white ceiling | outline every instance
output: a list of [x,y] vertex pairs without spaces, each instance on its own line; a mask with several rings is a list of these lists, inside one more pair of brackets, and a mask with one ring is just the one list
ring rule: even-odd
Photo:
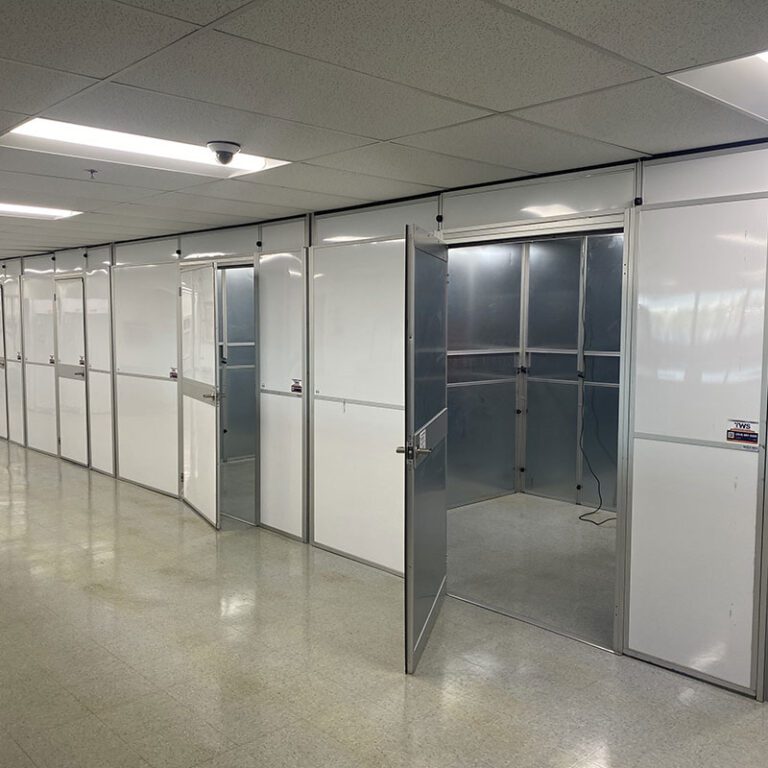
[[[647,155],[768,137],[768,122],[716,101],[665,76],[768,49],[768,3],[763,0],[420,0],[40,0],[0,0],[0,133],[35,115],[200,144],[212,139],[238,140],[247,152],[293,161],[288,165],[232,181],[0,148],[0,201],[82,210],[84,215],[50,223],[0,217],[0,257],[261,220],[433,192],[439,189],[633,159]],[[86,168],[99,171],[90,181]]]

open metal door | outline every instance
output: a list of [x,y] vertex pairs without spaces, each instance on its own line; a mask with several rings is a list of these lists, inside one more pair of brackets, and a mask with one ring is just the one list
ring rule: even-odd
[[181,338],[183,478],[183,500],[217,528],[220,524],[218,493],[219,393],[217,363],[217,323],[215,267],[211,265],[181,266]]
[[447,495],[446,490],[447,422],[447,332],[446,328],[447,272],[447,249],[434,238],[410,225],[406,231],[406,281],[405,446],[397,451],[405,454],[405,672],[414,673],[439,611],[446,587],[447,553]]
[[54,330],[58,442],[58,453],[60,457],[85,466],[89,466],[88,412],[84,288],[83,277],[56,278],[54,285],[55,326]]

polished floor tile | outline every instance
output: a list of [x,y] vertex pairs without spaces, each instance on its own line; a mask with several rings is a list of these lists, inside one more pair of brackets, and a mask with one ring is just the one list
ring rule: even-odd
[[402,674],[402,582],[399,578],[259,529],[214,531],[181,502],[0,442],[0,766],[10,768],[497,768],[713,768],[728,765],[764,768],[768,745],[768,709],[750,700],[631,659],[620,657],[455,600],[446,601],[416,676]]

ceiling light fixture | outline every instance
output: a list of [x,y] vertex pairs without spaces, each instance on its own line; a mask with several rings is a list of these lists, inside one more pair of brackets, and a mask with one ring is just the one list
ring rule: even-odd
[[238,152],[227,165],[221,165],[208,147],[41,118],[34,118],[0,137],[0,146],[96,160],[126,164],[156,169],[228,178],[261,171],[287,164],[285,161]]
[[0,203],[0,216],[48,220],[58,220],[80,215],[82,211],[77,211],[62,209],[5,203]]

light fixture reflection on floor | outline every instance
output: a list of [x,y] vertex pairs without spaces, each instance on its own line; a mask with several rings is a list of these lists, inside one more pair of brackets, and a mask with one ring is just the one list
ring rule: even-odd
[[80,215],[82,211],[77,211],[62,209],[5,203],[0,202],[0,216],[24,218],[44,220],[58,220]]
[[41,118],[33,118],[0,137],[0,146],[92,160],[99,160],[155,169],[196,174],[221,178],[229,178],[262,171],[287,164],[285,161],[239,152],[227,166],[218,162],[214,153],[204,145],[197,145]]

